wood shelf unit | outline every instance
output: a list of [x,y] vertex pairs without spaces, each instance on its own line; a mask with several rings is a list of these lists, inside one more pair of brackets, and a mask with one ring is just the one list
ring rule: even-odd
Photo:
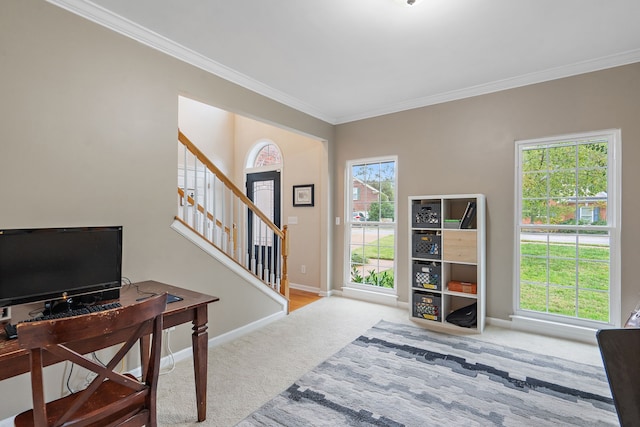
[[[485,196],[481,194],[458,194],[454,195],[409,196],[409,270],[410,274],[409,295],[411,319],[427,327],[442,328],[481,333],[485,327],[486,294],[486,232],[485,228],[486,204]],[[446,321],[448,314],[457,309],[468,306],[477,302],[477,321],[475,326],[469,328],[456,325]],[[460,228],[468,206],[475,202],[475,213],[467,228]],[[455,291],[448,288],[449,281],[463,282],[465,291],[471,291],[475,283],[476,293]]]

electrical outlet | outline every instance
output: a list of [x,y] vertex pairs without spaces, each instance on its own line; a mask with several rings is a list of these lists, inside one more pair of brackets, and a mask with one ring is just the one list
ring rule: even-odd
[[306,265],[301,265],[301,272],[302,274],[306,274]]

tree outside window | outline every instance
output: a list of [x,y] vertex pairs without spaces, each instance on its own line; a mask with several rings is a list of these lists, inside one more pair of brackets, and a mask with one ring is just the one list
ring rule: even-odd
[[618,250],[617,223],[611,214],[618,209],[619,201],[615,187],[617,168],[612,152],[616,149],[616,134],[606,132],[570,137],[518,142],[519,217],[517,219],[518,253],[516,292],[516,313],[535,316],[547,316],[569,323],[613,323],[618,304],[619,282],[612,279],[618,270],[612,262]]

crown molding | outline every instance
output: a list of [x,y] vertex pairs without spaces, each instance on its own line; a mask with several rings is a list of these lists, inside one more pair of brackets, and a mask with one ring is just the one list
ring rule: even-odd
[[501,91],[564,78],[615,67],[640,62],[640,49],[637,49],[603,57],[536,72],[461,89],[418,98],[371,110],[355,115],[337,117],[337,124],[345,123],[428,106]]
[[309,104],[249,77],[137,24],[87,0],[45,0],[48,2],[166,54],[289,107],[331,124],[336,125],[462,99],[572,76],[628,64],[640,61],[640,49],[625,52],[545,70],[465,88],[417,98],[365,111],[360,113],[335,117],[327,114]]
[[159,51],[224,79],[249,90],[331,124],[335,124],[335,118],[328,116],[312,106],[234,70],[184,46],[89,1],[85,0],[45,0],[48,2],[136,41]]

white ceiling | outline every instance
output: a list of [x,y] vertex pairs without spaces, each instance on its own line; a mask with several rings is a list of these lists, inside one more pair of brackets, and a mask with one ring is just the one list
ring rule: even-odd
[[399,5],[395,0],[132,0],[47,0],[55,4],[247,88],[333,124],[345,122],[640,61],[640,0],[425,0],[411,7]]

